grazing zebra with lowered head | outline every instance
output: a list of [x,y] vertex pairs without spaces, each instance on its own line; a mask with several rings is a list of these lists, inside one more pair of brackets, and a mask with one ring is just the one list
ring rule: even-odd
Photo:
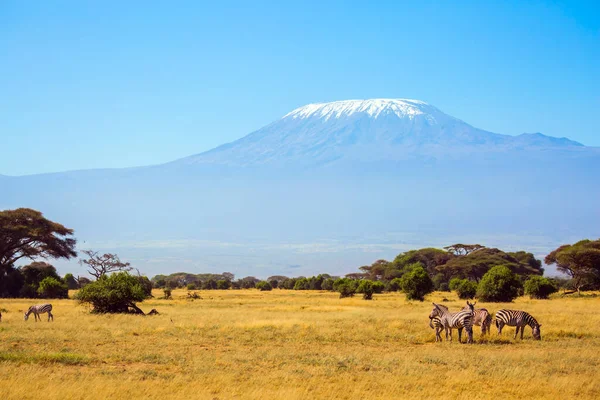
[[446,331],[447,338],[452,342],[452,329],[458,329],[459,337],[459,342],[462,342],[462,332],[463,328],[466,329],[467,335],[467,343],[473,343],[472,325],[473,319],[473,314],[472,310],[468,311],[462,310],[455,313],[450,313],[447,307],[433,303],[434,307],[429,317],[431,321],[434,317],[439,317]]
[[35,305],[30,307],[27,312],[24,313],[24,320],[27,321],[29,317],[29,316],[32,312],[34,315],[35,320],[37,323],[38,317],[41,322],[41,318],[39,314],[46,313],[48,314],[48,322],[49,322],[51,318],[53,322],[52,305],[50,304],[41,304],[39,305]]
[[525,311],[501,309],[496,314],[496,326],[498,329],[498,335],[500,335],[504,325],[512,326],[516,326],[516,329],[514,338],[515,340],[520,329],[521,331],[521,338],[522,340],[525,326],[528,325],[532,328],[533,337],[537,340],[541,340],[541,324],[539,324],[535,318]]
[[[474,314],[473,325],[481,326],[481,330],[482,336],[490,332],[492,321],[492,317],[488,310],[484,308],[478,309],[473,309]],[[468,311],[472,308],[469,304],[462,309]],[[474,307],[475,303],[472,304]]]

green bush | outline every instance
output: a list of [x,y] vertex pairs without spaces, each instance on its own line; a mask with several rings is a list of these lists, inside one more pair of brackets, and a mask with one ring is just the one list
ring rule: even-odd
[[382,282],[378,281],[374,281],[372,282],[373,286],[373,289],[375,294],[382,294],[385,289],[385,284]]
[[197,288],[196,284],[194,283],[189,283],[187,286],[187,290],[191,291],[192,290],[196,290]]
[[64,281],[67,285],[69,290],[72,290],[80,288],[79,287],[78,283],[73,274],[69,273],[67,273],[64,277],[63,279]]
[[448,283],[444,283],[446,282],[440,284],[438,290],[444,292],[449,292],[450,290]]
[[37,294],[42,298],[68,298],[68,288],[67,284],[60,281],[52,277],[46,277],[41,281],[37,290]]
[[113,273],[115,274],[101,276],[98,280],[87,285],[77,293],[76,298],[82,303],[92,304],[94,313],[127,313],[133,311],[139,313],[142,311],[136,306],[135,302],[141,302],[146,298],[146,294],[137,277],[133,276],[126,272]]
[[333,286],[333,290],[340,293],[340,298],[352,297],[356,292],[359,283],[357,280],[346,278],[340,278],[335,280]]
[[167,299],[172,299],[172,289],[168,287],[165,287],[163,290],[164,295],[164,299],[169,300]]
[[451,291],[456,291],[463,280],[460,278],[454,278],[449,281],[449,285],[448,286]]
[[231,288],[231,282],[228,280],[221,280],[217,281],[217,289],[222,290],[227,290]]
[[483,277],[478,285],[477,296],[481,301],[492,302],[511,302],[517,297],[522,286],[517,276],[506,266],[495,266],[488,271]]
[[374,288],[374,282],[369,280],[361,280],[355,292],[363,294],[363,299],[367,300],[371,300],[373,295],[375,291]]
[[333,289],[334,280],[330,278],[328,278],[324,280],[321,286],[322,290],[325,290],[332,291]]
[[153,297],[152,294],[152,290],[153,286],[151,281],[145,276],[137,276],[136,278],[140,284],[146,296],[146,298],[150,298]]
[[457,294],[460,299],[472,299],[475,297],[477,290],[477,283],[473,281],[467,279],[463,279],[458,285],[455,290],[456,290]]
[[422,266],[415,266],[408,272],[403,275],[400,279],[400,285],[402,290],[406,295],[407,299],[423,301],[425,295],[433,291],[433,282],[425,270]]
[[524,292],[529,295],[533,299],[548,299],[549,295],[558,291],[558,284],[552,280],[541,276],[533,276],[525,282],[524,288]]
[[272,287],[269,282],[265,281],[261,281],[256,284],[256,288],[260,290],[261,291],[271,291],[272,289]]
[[400,290],[401,290],[401,279],[399,278],[395,278],[390,281],[389,281],[387,285],[386,290],[390,292],[396,292]]

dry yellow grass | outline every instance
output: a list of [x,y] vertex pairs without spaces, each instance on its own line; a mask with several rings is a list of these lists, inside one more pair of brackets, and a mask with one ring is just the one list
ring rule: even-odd
[[[545,301],[522,298],[511,304],[481,304],[493,312],[503,307],[527,310],[542,323],[542,342],[534,341],[528,327],[523,341],[511,339],[515,329],[506,327],[502,338],[496,338],[495,326],[490,340],[481,339],[479,327],[475,331],[476,345],[455,343],[434,343],[434,331],[427,326],[431,303],[406,302],[401,294],[376,295],[375,300],[339,299],[335,293],[317,292],[240,290],[201,292],[203,300],[187,301],[184,291],[174,291],[175,300],[152,299],[141,304],[143,309],[157,308],[162,315],[150,317],[126,315],[93,315],[73,300],[53,301],[55,323],[24,321],[20,312],[36,301],[0,299],[0,308],[6,309],[0,327],[0,392],[4,399],[227,399],[232,398],[321,399],[460,398],[600,398],[598,367],[600,363],[600,316],[595,310],[600,304],[600,298],[570,298]],[[451,310],[464,305],[453,294],[435,293],[428,300],[440,301],[445,296]]]

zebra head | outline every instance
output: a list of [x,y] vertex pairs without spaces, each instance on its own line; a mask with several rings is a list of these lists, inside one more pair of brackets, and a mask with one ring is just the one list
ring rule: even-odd
[[533,337],[537,340],[541,340],[541,324],[537,324],[539,325],[535,325],[532,330]]
[[474,307],[476,303],[477,302],[470,303],[467,299],[467,307],[463,308],[466,309],[468,308],[471,312],[474,312]]
[[24,313],[24,321],[27,321],[29,316],[28,313]]
[[448,311],[448,308],[445,306],[434,303],[432,303],[434,306],[429,316],[430,321],[431,320],[436,317],[440,317],[443,315],[444,311]]

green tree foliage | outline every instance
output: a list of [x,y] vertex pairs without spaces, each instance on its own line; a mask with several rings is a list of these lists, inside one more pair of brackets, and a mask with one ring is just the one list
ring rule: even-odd
[[166,286],[163,290],[163,298],[167,300],[172,299],[172,289],[167,287]]
[[449,282],[449,289],[452,291],[456,291],[463,280],[460,278],[452,278]]
[[478,282],[491,268],[501,265],[508,267],[513,272],[522,275],[541,275],[544,271],[539,267],[533,267],[530,259],[534,257],[528,253],[519,256],[522,261],[507,253],[495,248],[482,248],[462,256],[452,258],[445,264],[438,266],[437,270],[447,276],[463,278],[467,278]]
[[152,290],[153,286],[151,281],[145,276],[136,276],[136,277],[146,296],[146,298],[150,298],[153,297],[152,294]]
[[210,279],[203,282],[201,287],[205,290],[213,290],[217,289],[218,286],[217,283],[218,282],[213,279]]
[[19,260],[25,258],[33,260],[37,258],[62,258],[69,259],[78,255],[75,251],[76,240],[72,238],[73,230],[67,228],[62,225],[44,218],[41,212],[26,208],[20,208],[15,210],[0,211],[0,273],[4,267],[11,267]]
[[323,290],[332,291],[333,289],[334,280],[331,278],[326,278],[323,282],[321,286],[322,291]]
[[359,283],[359,280],[352,279],[348,278],[339,278],[333,282],[333,290],[340,293],[340,298],[351,297],[355,294]]
[[388,284],[386,290],[390,292],[396,292],[400,290],[401,290],[401,278],[395,278],[388,282]]
[[271,291],[272,289],[272,287],[269,282],[265,281],[261,281],[256,284],[256,288],[260,290],[261,291]]
[[68,298],[68,288],[67,284],[59,280],[52,277],[45,277],[40,283],[37,292],[38,296],[42,298]]
[[126,313],[131,312],[142,313],[140,309],[136,306],[136,302],[141,302],[146,298],[146,294],[138,279],[127,272],[119,272],[109,275],[103,275],[97,280],[85,286],[77,293],[76,298],[82,303],[92,305],[94,313]]
[[367,300],[371,300],[375,291],[373,283],[373,281],[365,279],[360,281],[356,289],[356,292],[359,293],[363,294],[363,299]]
[[11,265],[0,265],[0,298],[13,298],[18,297],[22,287],[24,283],[24,279],[22,275],[19,270],[15,268]]
[[79,284],[73,275],[74,274],[68,273],[64,276],[63,280],[67,285],[69,290],[74,290],[79,288]]
[[558,284],[552,280],[544,277],[538,276],[532,276],[525,282],[524,289],[525,294],[529,295],[533,299],[547,299],[552,294],[558,291]]
[[459,280],[455,287],[457,294],[460,299],[472,299],[475,297],[477,290],[477,283],[473,281],[467,279]]
[[475,251],[485,248],[484,246],[477,244],[456,244],[444,247],[448,252],[456,256],[464,256],[469,254]]
[[227,280],[218,280],[217,283],[217,289],[222,290],[227,290],[231,288],[231,281]]
[[243,278],[239,280],[239,284],[240,288],[244,289],[255,288],[257,283],[261,281],[255,277],[251,276],[249,276]]
[[564,245],[559,247],[546,256],[545,263],[549,265],[556,264],[558,271],[566,274],[572,278],[572,285],[578,291],[600,287],[600,239],[595,241],[587,240],[583,240],[571,245]]
[[512,272],[509,267],[500,265],[492,268],[485,274],[479,283],[476,296],[482,301],[491,302],[512,302],[518,295],[519,291],[522,286],[516,274]]
[[398,255],[394,260],[392,264],[396,267],[396,269],[404,273],[412,270],[414,264],[418,263],[432,276],[437,273],[437,267],[450,261],[454,256],[450,253],[441,249],[431,248],[424,248],[417,250],[412,250]]
[[189,283],[187,286],[187,290],[196,290],[197,288],[196,284],[194,283]]
[[412,267],[410,271],[404,274],[400,280],[400,286],[402,290],[406,295],[407,299],[423,301],[425,295],[432,292],[434,288],[433,283],[426,270],[421,266],[417,264]]
[[309,288],[309,281],[308,279],[303,277],[296,280],[293,289],[296,290],[308,290]]

